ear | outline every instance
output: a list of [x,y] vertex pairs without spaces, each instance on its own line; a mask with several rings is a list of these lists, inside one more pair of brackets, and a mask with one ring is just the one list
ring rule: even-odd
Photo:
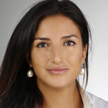
[[82,66],[84,64],[86,57],[87,49],[88,45],[86,44],[83,49],[82,56]]
[[26,59],[29,65],[29,67],[32,67],[32,63],[29,55],[27,52]]

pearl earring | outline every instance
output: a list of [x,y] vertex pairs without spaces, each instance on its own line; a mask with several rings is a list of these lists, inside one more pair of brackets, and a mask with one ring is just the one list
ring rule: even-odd
[[27,75],[30,79],[31,78],[34,76],[34,73],[30,68],[27,73]]
[[82,64],[81,68],[80,75],[84,75],[85,71],[84,67],[83,66]]

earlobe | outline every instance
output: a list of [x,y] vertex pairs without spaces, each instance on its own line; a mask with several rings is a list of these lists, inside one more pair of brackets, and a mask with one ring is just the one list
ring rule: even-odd
[[29,65],[29,67],[32,67],[32,63],[29,55],[27,52],[26,59]]

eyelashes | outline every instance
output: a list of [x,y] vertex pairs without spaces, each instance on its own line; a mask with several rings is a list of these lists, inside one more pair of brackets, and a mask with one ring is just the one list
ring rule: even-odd
[[[41,48],[48,47],[50,45],[44,42],[40,42],[36,47]],[[66,46],[72,46],[76,44],[74,41],[69,41],[71,40],[64,42],[63,45]]]
[[43,47],[47,47],[48,45],[48,44],[44,42],[40,42],[36,47],[42,48]]
[[72,46],[76,44],[75,42],[71,41],[67,41],[63,44],[66,46]]

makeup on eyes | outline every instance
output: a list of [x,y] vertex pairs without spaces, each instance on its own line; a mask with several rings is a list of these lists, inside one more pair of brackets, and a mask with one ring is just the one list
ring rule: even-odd
[[[78,36],[74,35],[69,35],[61,37],[61,39],[65,40],[63,39],[67,40],[63,42],[63,45],[66,46],[72,46],[76,44],[75,41],[71,40],[71,38],[78,38]],[[36,47],[41,48],[43,48],[49,46],[48,42],[51,41],[49,38],[45,37],[38,37],[33,40],[35,41],[36,40],[40,40],[42,42],[39,42],[36,46]]]
[[[72,46],[76,44],[74,41],[70,40],[66,41],[62,44],[65,46]],[[45,47],[49,46],[49,44],[45,42],[39,42],[36,47],[42,48]]]

